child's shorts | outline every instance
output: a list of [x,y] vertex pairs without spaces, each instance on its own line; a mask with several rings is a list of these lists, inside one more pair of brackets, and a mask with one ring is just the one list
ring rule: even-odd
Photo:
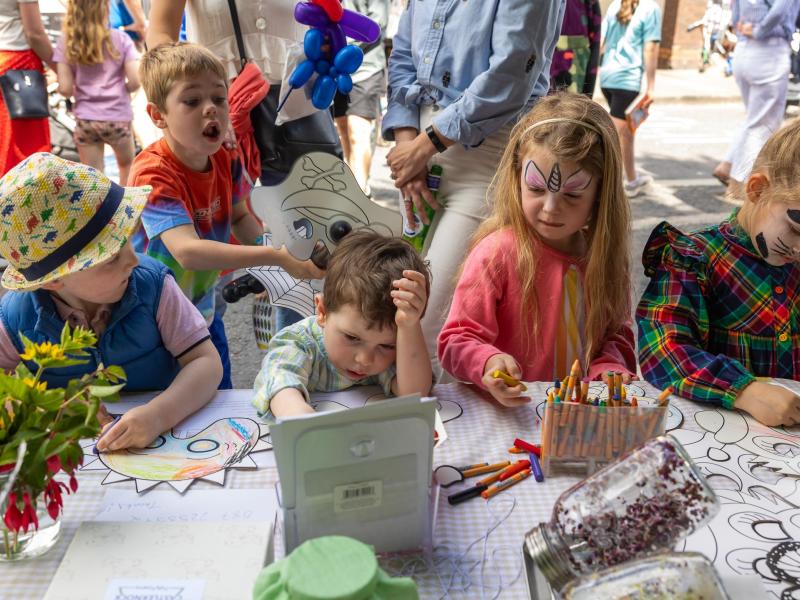
[[73,134],[74,141],[78,145],[94,145],[104,143],[113,146],[122,144],[132,137],[131,126],[131,122],[104,121],[77,119],[75,130]]

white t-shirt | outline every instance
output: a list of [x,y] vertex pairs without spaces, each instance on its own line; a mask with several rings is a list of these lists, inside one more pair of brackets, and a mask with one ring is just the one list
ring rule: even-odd
[[[292,71],[286,72],[286,66],[290,53],[302,50],[302,43],[307,27],[296,22],[294,18],[295,0],[238,0],[237,5],[238,16],[247,55],[260,69],[271,83],[286,79]],[[236,77],[241,68],[240,58],[227,0],[188,0],[186,4],[187,24],[187,38],[206,47],[224,62],[230,78]],[[258,24],[263,24],[263,29],[258,28]]]
[[18,4],[36,2],[39,0],[0,0],[0,50],[10,50],[15,51],[26,50],[30,48],[26,39],[20,15]]

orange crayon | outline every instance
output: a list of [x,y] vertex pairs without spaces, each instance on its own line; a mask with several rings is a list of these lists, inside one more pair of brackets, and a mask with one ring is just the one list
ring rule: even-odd
[[482,492],[481,495],[484,499],[489,499],[498,493],[513,486],[514,485],[522,481],[531,475],[531,469],[527,469],[505,480]]
[[510,464],[510,461],[506,460],[504,461],[471,469],[463,471],[463,476],[466,478],[474,477],[475,476],[493,472],[498,471],[506,467]]
[[661,406],[665,405],[668,401],[668,396],[673,392],[673,387],[670,385],[661,392],[658,397],[657,400],[658,405]]

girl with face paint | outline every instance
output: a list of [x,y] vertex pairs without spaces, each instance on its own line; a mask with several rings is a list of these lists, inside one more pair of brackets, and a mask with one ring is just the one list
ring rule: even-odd
[[660,388],[673,385],[677,394],[691,399],[743,410],[768,426],[800,424],[800,398],[785,388],[757,379],[762,377],[800,379],[800,190],[800,119],[771,136],[760,152],[742,193],[743,206],[719,225],[685,235],[665,222],[655,228],[644,250],[643,263],[651,280],[637,308],[641,370],[646,379]]
[[627,380],[636,374],[634,337],[630,321],[629,212],[623,185],[619,143],[610,119],[601,107],[584,96],[556,94],[539,101],[531,112],[514,127],[490,191],[494,212],[474,235],[470,252],[463,266],[448,317],[438,339],[439,358],[444,368],[454,376],[484,388],[503,406],[517,406],[531,400],[519,396],[524,389],[491,376],[496,369],[524,381],[562,378],[578,358],[591,378],[598,379],[609,370],[622,371]]

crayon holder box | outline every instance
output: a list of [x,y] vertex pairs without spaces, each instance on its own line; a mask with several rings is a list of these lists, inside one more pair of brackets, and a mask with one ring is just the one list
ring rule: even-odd
[[615,460],[630,450],[642,445],[646,440],[665,434],[668,405],[607,406],[570,402],[546,403],[542,425],[542,466],[545,476],[550,475],[557,467],[585,468],[588,476],[605,464]]

